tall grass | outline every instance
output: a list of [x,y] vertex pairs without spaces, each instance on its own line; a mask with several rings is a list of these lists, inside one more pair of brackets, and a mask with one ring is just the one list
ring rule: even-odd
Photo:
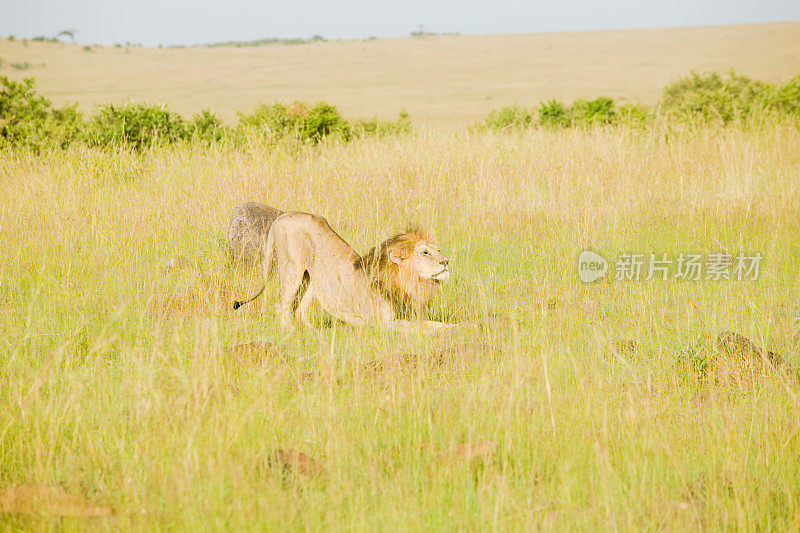
[[[797,382],[770,369],[734,383],[715,370],[714,336],[724,328],[740,331],[783,355],[797,368],[800,135],[795,127],[768,124],[759,130],[678,127],[444,134],[426,128],[412,136],[325,144],[289,153],[275,147],[180,146],[107,152],[76,146],[38,156],[0,153],[0,487],[17,484],[56,485],[116,508],[111,518],[79,519],[0,515],[8,528],[209,529],[727,529],[797,529],[800,524],[800,426]],[[361,251],[413,220],[431,227],[453,260],[451,277],[430,315],[479,326],[448,336],[420,338],[332,324],[319,312],[316,330],[280,334],[273,311],[275,282],[259,305],[233,313],[230,302],[259,284],[259,275],[227,265],[224,238],[230,207],[246,198],[322,214],[345,239]],[[757,282],[578,282],[575,259],[584,247],[602,252],[760,251],[765,255],[764,273]],[[278,448],[297,448],[325,464],[326,474],[311,480],[283,479],[267,467],[267,457]],[[484,461],[466,464],[444,458],[436,451],[477,439],[492,439],[496,452]],[[366,371],[366,363],[395,354],[418,354],[419,363]],[[277,346],[262,358],[244,355],[233,346],[263,339]],[[608,349],[615,340],[635,340],[633,353]],[[176,254],[186,259],[171,271],[161,267]]]

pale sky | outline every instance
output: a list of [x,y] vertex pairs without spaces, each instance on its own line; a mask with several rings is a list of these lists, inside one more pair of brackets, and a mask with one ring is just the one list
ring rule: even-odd
[[709,25],[800,20],[800,0],[605,0],[601,1],[583,0],[408,0],[389,2],[374,0],[290,0],[281,2],[245,0],[0,0],[0,36],[33,37],[39,35],[50,37],[65,29],[77,29],[76,41],[88,44],[140,43],[147,46],[182,44],[188,45],[233,40],[249,40],[272,37],[310,37],[316,33],[328,39],[405,36],[421,27],[426,31],[471,34],[525,33],[555,31]]

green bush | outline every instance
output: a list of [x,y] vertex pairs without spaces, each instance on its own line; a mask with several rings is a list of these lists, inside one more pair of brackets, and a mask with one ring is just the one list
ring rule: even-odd
[[798,75],[788,81],[774,92],[773,100],[772,102],[776,110],[781,113],[788,115],[796,119],[800,119],[800,75]]
[[[232,132],[210,109],[195,114],[189,122],[162,106],[139,104],[101,106],[90,122],[85,122],[76,107],[53,108],[50,101],[36,93],[34,80],[29,77],[18,83],[0,75],[0,147],[19,147],[38,151],[47,147],[65,147],[74,142],[84,142],[96,146],[129,145],[136,149],[181,141],[214,143],[230,136]],[[689,120],[730,122],[739,121],[745,122],[777,115],[800,120],[800,74],[777,87],[733,73],[724,76],[714,73],[700,75],[693,71],[689,76],[678,80],[665,88],[660,107],[665,115]],[[401,112],[396,121],[366,120],[346,121],[333,105],[321,101],[313,105],[296,102],[290,105],[279,103],[259,106],[250,113],[240,113],[236,132],[241,136],[255,135],[267,140],[288,140],[305,143],[317,143],[328,138],[347,141],[355,137],[396,135],[413,131],[407,112]],[[576,100],[570,107],[552,99],[533,111],[520,106],[508,106],[491,112],[478,128],[499,130],[529,128],[535,125],[550,128],[620,124],[639,127],[648,123],[655,115],[652,110],[634,103],[617,107],[611,98],[602,97],[592,100]],[[13,69],[23,67],[12,63]]]
[[593,100],[586,101],[582,100],[576,100],[572,106],[571,112],[573,124],[589,126],[604,124],[613,124],[616,118],[615,104],[612,98],[605,97],[600,97]]
[[[779,87],[730,72],[727,76],[716,73],[700,74],[692,71],[689,76],[679,79],[665,88],[659,108],[652,109],[636,104],[628,104],[617,107],[613,99],[604,96],[591,100],[577,100],[568,106],[556,100],[541,103],[538,109],[536,125],[547,128],[564,128],[573,126],[620,125],[641,127],[653,120],[660,110],[666,118],[702,122],[719,122],[725,124],[733,122],[756,124],[766,117],[788,117],[794,120],[800,119],[800,75],[789,80]],[[523,107],[514,106],[492,111],[478,128],[487,128],[500,130],[510,128],[529,128],[532,124],[531,113]]]
[[209,110],[204,110],[199,113],[194,114],[192,122],[187,126],[187,138],[192,140],[210,143],[211,142],[219,141],[228,135],[228,128],[225,127],[221,119],[216,116]]
[[483,126],[488,129],[501,130],[512,128],[528,128],[532,125],[533,119],[533,113],[524,107],[516,106],[507,106],[500,109],[492,111],[485,120]]
[[328,137],[337,138],[347,140],[351,137],[352,128],[348,121],[343,119],[335,107],[325,102],[318,102],[312,107],[300,102],[295,102],[290,106],[280,103],[269,105],[262,104],[249,114],[239,114],[239,130],[248,133],[254,133],[266,139],[294,139],[304,142],[316,143]]
[[693,71],[689,76],[678,80],[665,88],[661,104],[662,110],[668,114],[685,120],[714,121],[728,123],[735,120],[744,121],[763,111],[769,110],[774,93],[774,87],[769,84],[738,75],[733,72],[724,77],[717,73],[699,74]]
[[651,119],[653,115],[651,110],[644,106],[637,104],[632,103],[620,105],[617,110],[616,115],[617,123],[628,126],[639,127],[646,125]]
[[0,79],[1,88],[0,95],[0,135],[7,144],[27,147],[39,144],[43,126],[46,122],[51,111],[51,103],[45,98],[36,94],[34,88],[35,82],[33,78],[26,78],[19,82],[15,82],[3,75]]
[[400,111],[397,121],[383,121],[376,119],[363,119],[355,121],[353,125],[353,135],[357,137],[372,135],[380,137],[409,133],[414,129],[406,111]]
[[90,143],[98,146],[127,145],[136,149],[140,149],[160,144],[172,143],[188,137],[187,127],[181,116],[168,111],[165,106],[160,106],[141,104],[130,104],[122,106],[110,105],[101,106],[93,119],[89,137]]
[[70,145],[77,142],[82,142],[85,138],[85,130],[86,126],[83,117],[77,109],[77,104],[52,110],[48,124],[47,130],[51,138],[49,145],[58,147],[64,149]]
[[276,103],[271,105],[261,104],[249,113],[239,113],[239,131],[252,132],[266,138],[271,138],[285,135],[288,130],[294,132],[298,119],[295,114],[291,112],[289,107],[281,103]]
[[555,100],[551,100],[541,104],[538,110],[538,122],[541,126],[554,128],[561,127],[569,127],[572,123],[571,110],[567,108],[561,103]]
[[349,140],[351,136],[351,125],[345,120],[341,116],[337,109],[333,106],[325,102],[317,102],[300,121],[299,136],[300,140],[318,142],[323,139],[330,136],[345,140]]
[[17,83],[4,76],[0,76],[0,145],[18,147],[37,151],[49,147],[65,147],[82,136],[83,121],[75,106],[54,109],[49,100],[37,94],[34,89],[35,83],[34,78],[26,78]]
[[[548,128],[563,128],[575,125],[590,126],[615,123],[617,119],[617,112],[614,101],[607,97],[601,97],[590,101],[576,100],[572,106],[567,106],[556,100],[541,103],[536,113],[537,120],[535,124]],[[528,128],[534,125],[534,112],[519,106],[509,106],[491,112],[480,127],[488,129],[503,130],[511,128]]]
[[[233,137],[232,130],[224,125],[221,119],[208,110],[196,113],[189,122],[163,106],[136,104],[101,106],[89,121],[85,122],[75,106],[54,109],[49,101],[35,92],[33,78],[15,82],[0,76],[0,146],[39,149],[48,146],[59,146],[63,148],[74,142],[84,142],[89,145],[102,147],[124,145],[139,150],[156,145],[175,143],[181,141],[210,143]],[[344,119],[335,107],[325,102],[319,102],[311,106],[302,103],[262,105],[250,113],[240,114],[237,132],[241,135],[256,135],[268,140],[281,139],[307,143],[317,143],[328,137],[346,141],[356,136],[376,135],[381,136],[410,132],[412,127],[407,113],[401,112],[397,121],[359,120],[352,124]]]

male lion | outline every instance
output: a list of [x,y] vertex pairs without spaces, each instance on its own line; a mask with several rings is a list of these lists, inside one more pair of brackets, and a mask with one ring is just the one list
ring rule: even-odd
[[[234,310],[258,297],[263,291],[270,273],[273,253],[277,264],[280,288],[280,294],[276,309],[281,328],[285,330],[292,328],[292,303],[301,285],[305,273],[309,273],[310,283],[296,311],[296,319],[309,326],[308,309],[313,297],[318,300],[322,308],[335,317],[357,327],[374,321],[394,330],[431,332],[450,328],[455,325],[432,321],[410,321],[397,319],[391,301],[372,281],[360,257],[320,216],[306,213],[286,213],[277,218],[269,231],[264,251],[264,284],[256,294],[247,300],[234,302]],[[400,270],[406,272],[414,271],[419,278],[431,280],[445,280],[449,275],[446,259],[440,253],[435,257],[422,240],[414,246],[415,253],[404,256],[400,252],[389,254],[389,260],[401,266]],[[402,268],[405,261],[412,261],[408,270]]]
[[428,304],[439,288],[442,282],[447,280],[450,274],[448,267],[449,260],[443,255],[434,239],[419,229],[414,227],[404,233],[395,235],[372,249],[362,258],[355,261],[356,268],[363,268],[369,273],[373,285],[385,295],[395,306],[396,310],[403,314],[410,313],[417,318],[422,317]]

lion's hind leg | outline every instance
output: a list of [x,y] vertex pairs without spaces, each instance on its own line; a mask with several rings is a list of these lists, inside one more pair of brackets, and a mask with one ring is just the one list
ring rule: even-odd
[[280,293],[279,300],[275,307],[280,326],[284,330],[288,330],[292,329],[292,305],[301,286],[306,269],[296,263],[290,261],[286,263],[281,270],[280,283]]
[[310,282],[297,308],[295,315],[296,319],[301,322],[305,326],[310,326],[310,322],[308,316],[308,309],[314,298],[314,284]]

